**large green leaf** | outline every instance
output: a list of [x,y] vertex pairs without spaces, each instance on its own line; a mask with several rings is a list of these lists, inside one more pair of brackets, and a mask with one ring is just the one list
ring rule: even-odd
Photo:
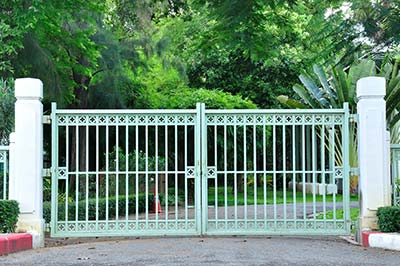
[[322,107],[321,106],[320,103],[310,96],[310,95],[307,90],[303,87],[297,84],[296,83],[293,87],[293,90],[309,105],[313,108],[317,109]]
[[335,93],[332,91],[330,85],[329,85],[326,73],[320,66],[316,65],[314,65],[313,68],[315,74],[317,75],[320,82],[322,86],[326,93],[329,100],[330,104],[331,107],[335,107],[337,106],[336,97]]
[[311,77],[307,74],[301,74],[299,77],[305,88],[306,88],[310,95],[312,97],[317,101],[322,108],[329,108],[329,105],[327,101],[324,97],[324,93],[321,90],[316,84]]
[[282,104],[289,108],[296,109],[307,109],[310,107],[297,100],[289,98],[289,97],[285,95],[281,95],[277,97],[277,100]]
[[343,103],[347,101],[348,97],[348,89],[346,76],[343,70],[339,68],[336,67],[332,69],[332,80],[336,94],[338,99],[338,103],[339,105],[343,105]]

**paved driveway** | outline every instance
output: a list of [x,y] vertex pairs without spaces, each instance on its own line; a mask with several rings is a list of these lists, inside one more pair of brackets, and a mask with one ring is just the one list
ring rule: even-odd
[[49,265],[164,265],[302,265],[306,266],[337,265],[400,265],[400,252],[395,252],[378,249],[368,249],[352,245],[338,238],[310,238],[288,237],[251,237],[247,238],[235,237],[219,238],[160,238],[117,240],[102,242],[97,242],[27,251],[9,255],[5,257],[0,257],[0,266]]

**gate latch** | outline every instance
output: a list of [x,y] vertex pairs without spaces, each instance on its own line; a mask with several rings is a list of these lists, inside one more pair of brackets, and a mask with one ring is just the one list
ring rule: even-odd
[[358,114],[351,114],[349,117],[349,122],[352,123],[358,123],[358,116],[359,118]]
[[51,175],[51,169],[49,168],[45,168],[47,169],[43,169],[42,174],[43,177],[50,177]]
[[42,119],[43,123],[44,124],[51,124],[51,119],[50,115],[43,115],[43,121]]
[[350,175],[353,176],[359,176],[360,172],[358,167],[356,168],[350,168]]

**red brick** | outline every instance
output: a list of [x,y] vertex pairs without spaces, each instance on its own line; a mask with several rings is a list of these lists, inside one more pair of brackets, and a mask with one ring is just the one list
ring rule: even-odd
[[369,247],[369,235],[374,234],[380,233],[382,232],[372,231],[363,231],[362,234],[362,246],[367,247]]
[[1,236],[0,237],[0,255],[4,255],[6,254],[24,250],[31,249],[32,247],[32,237],[30,234],[24,233],[26,234],[9,234]]

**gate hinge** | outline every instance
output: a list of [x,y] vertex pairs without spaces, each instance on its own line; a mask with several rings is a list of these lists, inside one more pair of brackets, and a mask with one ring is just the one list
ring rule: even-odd
[[43,169],[42,172],[42,176],[45,177],[51,177],[51,171],[52,173],[51,168],[45,168],[47,169]]
[[356,168],[350,168],[350,175],[353,176],[359,176],[359,172],[360,172],[358,167]]
[[359,118],[358,114],[351,114],[349,117],[349,122],[352,123],[358,123],[359,119]]
[[42,119],[43,123],[44,124],[51,124],[51,116],[49,115],[43,115],[43,121]]

